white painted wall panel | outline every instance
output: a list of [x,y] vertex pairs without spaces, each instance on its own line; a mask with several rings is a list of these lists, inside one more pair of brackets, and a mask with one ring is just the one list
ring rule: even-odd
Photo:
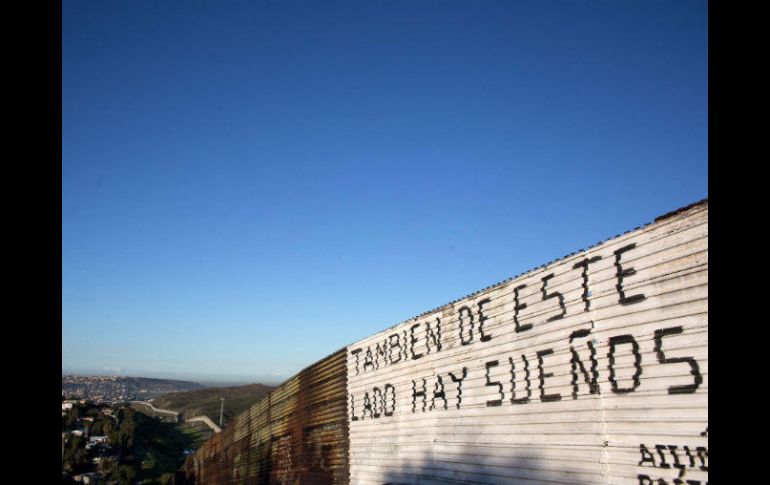
[[708,480],[708,206],[706,201],[687,210],[559,260],[388,329],[347,347],[350,480],[354,484],[419,483],[648,483]]

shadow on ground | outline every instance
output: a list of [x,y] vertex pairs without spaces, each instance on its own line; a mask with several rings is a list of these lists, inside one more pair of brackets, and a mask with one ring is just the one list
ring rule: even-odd
[[[596,482],[572,471],[555,468],[553,459],[546,462],[534,456],[492,456],[479,454],[479,449],[465,448],[462,453],[435,458],[428,453],[423,455],[417,462],[403,463],[382,475],[381,485],[437,485],[455,484],[459,485],[536,484],[565,484],[586,485]],[[351,485],[357,480],[353,479]]]

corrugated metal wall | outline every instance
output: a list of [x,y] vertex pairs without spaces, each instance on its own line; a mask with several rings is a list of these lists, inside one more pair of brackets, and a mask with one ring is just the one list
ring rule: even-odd
[[344,483],[359,484],[518,483],[691,484],[708,482],[708,203],[704,201],[661,218],[654,223],[573,254],[429,312],[349,346],[290,379],[191,457],[184,470],[200,484],[241,483]]
[[357,342],[348,348],[351,484],[410,483],[598,483],[649,484],[707,481],[708,373],[708,213],[706,203],[549,264]]
[[346,412],[346,385],[345,350],[343,349],[304,370],[275,389],[266,397],[238,416],[221,433],[213,435],[196,453],[187,458],[184,469],[188,481],[193,483],[219,485],[229,484],[324,485],[345,485],[349,483],[348,457],[348,432]]

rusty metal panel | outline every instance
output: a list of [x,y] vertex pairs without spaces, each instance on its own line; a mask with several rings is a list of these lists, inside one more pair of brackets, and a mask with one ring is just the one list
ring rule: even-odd
[[346,350],[342,349],[304,370],[284,383],[236,418],[220,433],[211,437],[193,456],[201,465],[191,470],[197,484],[218,484],[345,485],[349,484],[348,451]]
[[196,483],[221,483],[220,472],[222,456],[221,445],[221,432],[211,436],[203,446],[195,454],[200,465],[200,474],[196,478]]
[[235,434],[234,439],[239,440],[248,435],[249,431],[249,424],[250,412],[244,412],[239,415],[235,417],[234,422]]
[[249,468],[249,437],[245,435],[242,439],[234,441],[231,447],[232,460],[231,475],[231,483],[238,484],[245,484],[248,476]]
[[628,483],[705,483],[708,479],[708,203],[703,202],[667,215],[651,224],[573,254],[429,312],[347,347],[351,484],[510,483]]
[[305,386],[300,390],[298,406],[301,418],[298,422],[300,453],[297,460],[299,469],[299,482],[305,484],[349,484],[348,449],[348,429],[346,399],[347,387],[346,351],[343,349],[301,373]]
[[270,400],[269,395],[254,405],[249,409],[249,457],[247,477],[247,483],[254,484],[267,484],[270,472],[269,468],[270,458],[270,415],[269,410]]

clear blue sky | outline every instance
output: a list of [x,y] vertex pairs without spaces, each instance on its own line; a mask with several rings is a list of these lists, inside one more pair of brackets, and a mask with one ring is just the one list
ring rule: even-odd
[[707,196],[707,1],[368,1],[364,2],[256,1],[68,1],[63,2],[62,145],[62,371],[209,379],[278,382],[345,345],[466,294],[652,220],[656,216]]

